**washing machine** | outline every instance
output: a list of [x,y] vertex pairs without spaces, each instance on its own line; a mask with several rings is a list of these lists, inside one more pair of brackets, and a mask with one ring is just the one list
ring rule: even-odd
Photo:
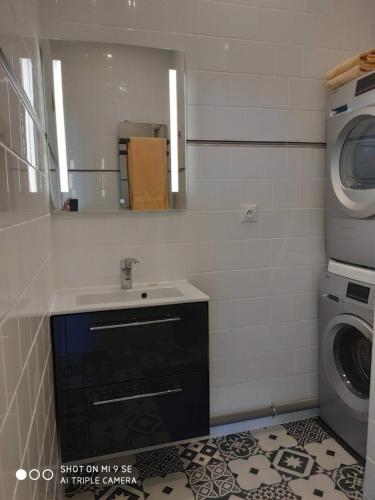
[[326,245],[328,257],[343,262],[375,268],[375,71],[366,76],[349,83],[331,93],[328,102],[327,131],[327,156],[326,223]]
[[319,310],[320,360],[319,368],[320,378],[320,415],[323,421],[356,452],[364,458],[366,449],[371,366],[375,293],[375,271],[330,261],[327,272],[323,275],[320,288]]

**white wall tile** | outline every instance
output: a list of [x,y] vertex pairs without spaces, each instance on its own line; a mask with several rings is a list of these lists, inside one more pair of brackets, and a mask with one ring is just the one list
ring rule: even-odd
[[310,78],[317,78],[322,79],[325,77],[325,73],[338,61],[343,60],[344,54],[338,57],[335,56],[335,52],[327,48],[317,47],[303,47],[303,76]]
[[288,106],[288,80],[283,77],[268,77],[260,77],[260,107],[281,108]]
[[363,51],[364,47],[370,46],[370,38],[371,28],[365,21],[362,26],[352,23],[348,18],[343,21],[344,30],[343,28],[343,49],[349,49],[353,50]]
[[258,109],[254,108],[247,111],[247,121],[246,140],[272,140],[275,138],[274,131],[274,111],[270,109]]
[[[326,17],[322,15],[314,15],[298,13],[293,13],[291,21],[291,42],[301,45],[308,45],[320,47],[335,48],[342,48],[341,31],[343,28],[341,20],[333,17]],[[319,25],[319,30],[315,28]]]
[[305,3],[305,11],[311,13],[329,16],[335,16],[334,0],[306,0]]
[[20,443],[18,420],[18,410],[17,403],[15,400],[9,409],[8,414],[0,432],[0,447],[2,451],[1,470],[1,474],[4,498],[12,498],[13,493],[16,483],[15,473],[19,466],[21,460]]
[[260,79],[257,75],[253,75],[231,74],[229,89],[229,94],[226,100],[229,106],[244,106],[249,107],[256,106],[259,101]]
[[275,50],[275,74],[280,75],[286,77],[300,77],[304,76],[304,50],[302,46],[286,45],[279,44]]
[[196,13],[196,17],[193,29],[196,33],[216,35],[218,32],[222,36],[249,39],[258,39],[260,27],[259,9],[246,5],[222,3],[203,0],[204,1],[196,2],[198,8]]
[[271,42],[281,42],[288,43],[290,39],[290,18],[288,13],[280,12],[276,10],[266,9],[261,9],[259,20],[259,38]]
[[227,101],[223,102],[223,96],[228,96],[231,82],[231,74],[226,73],[199,71],[187,71],[186,77],[187,93],[186,99],[188,104],[203,105],[224,105]]
[[0,68],[0,141],[10,146],[11,142],[10,122],[9,109],[8,86],[8,80],[2,68]]
[[20,112],[19,113],[20,108],[18,96],[17,96],[15,91],[9,84],[8,88],[9,100],[10,126],[11,140],[11,146],[13,151],[18,154],[22,154],[21,145]]
[[318,371],[318,347],[310,347],[308,348],[300,349],[296,350],[295,355],[295,369],[297,374],[300,373],[312,372],[315,373]]
[[316,103],[315,81],[313,79],[299,78],[290,78],[289,81],[289,103],[293,108],[300,109],[315,109]]
[[326,137],[325,130],[325,125],[322,126],[322,123],[325,124],[325,113],[321,111],[302,111],[301,114],[301,139],[305,141],[309,140],[314,142],[324,142]]
[[[0,412],[0,498],[19,500],[33,497],[33,492],[30,488],[30,481],[16,482],[15,471],[21,467],[30,468],[29,456],[50,455],[52,443],[40,441],[39,436],[47,426],[54,426],[53,414],[38,414],[39,423],[37,427],[34,411],[38,406],[38,394],[43,386],[43,391],[52,394],[52,380],[43,380],[43,369],[49,354],[49,342],[48,331],[43,344],[38,342],[42,321],[48,324],[47,318],[49,301],[51,293],[49,259],[52,250],[51,225],[46,173],[48,168],[44,161],[44,153],[40,146],[45,133],[36,122],[34,128],[37,149],[35,162],[31,168],[26,164],[25,109],[10,81],[6,83],[5,75],[0,73],[0,96],[2,112],[10,113],[10,119],[3,121],[5,115],[1,114],[1,143],[6,145],[6,149],[0,145],[0,177],[2,201],[0,207],[0,352],[1,359],[0,388],[1,399]],[[36,35],[37,29],[36,2],[19,0],[11,3],[5,0],[2,6],[2,21],[0,28],[0,44],[18,79],[20,79],[19,57],[30,57],[34,67],[35,112],[40,114],[38,95],[40,86]],[[37,192],[30,189],[29,175],[35,177]],[[9,91],[9,109],[4,94],[5,86]],[[4,26],[13,36],[4,34]],[[38,467],[38,459],[33,464]]]
[[304,140],[304,136],[301,133],[301,115],[299,111],[293,110],[273,110],[274,120],[274,132],[273,137],[278,139],[282,141],[297,140]]

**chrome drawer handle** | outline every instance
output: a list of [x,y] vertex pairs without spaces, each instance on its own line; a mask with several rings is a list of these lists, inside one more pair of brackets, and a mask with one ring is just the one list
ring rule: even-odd
[[117,324],[97,326],[90,327],[90,332],[112,329],[117,329],[127,327],[133,327],[147,325],[163,323],[179,321],[181,321],[181,317],[172,317],[174,318],[169,318],[153,320],[139,321],[128,323]]
[[115,403],[132,400],[148,398],[158,396],[165,395],[182,392],[184,390],[181,388],[177,388],[175,389],[171,389],[169,390],[150,393],[134,395],[135,396],[129,396],[121,398],[117,398],[109,400],[97,401],[93,402],[93,406],[105,405],[108,404]]

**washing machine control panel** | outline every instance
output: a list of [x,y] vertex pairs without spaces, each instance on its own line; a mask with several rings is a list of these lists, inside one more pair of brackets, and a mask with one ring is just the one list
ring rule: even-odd
[[347,288],[346,297],[350,298],[357,301],[367,304],[368,304],[371,288],[369,287],[357,284],[358,283],[349,282]]
[[358,96],[365,93],[375,89],[375,73],[371,73],[370,75],[360,79],[357,82],[355,92],[355,96]]

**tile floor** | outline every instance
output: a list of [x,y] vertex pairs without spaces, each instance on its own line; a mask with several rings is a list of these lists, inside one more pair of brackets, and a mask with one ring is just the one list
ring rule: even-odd
[[[98,487],[95,491],[70,490],[66,495],[74,500],[136,500],[140,499],[161,500],[205,500],[210,499],[233,500],[318,500],[322,498],[328,500],[361,500],[364,471],[364,467],[321,427],[317,419],[311,418],[251,432],[243,432],[159,449],[126,457],[126,463],[133,465],[136,471],[138,484],[131,486]],[[121,459],[116,463],[123,463],[125,459]]]

